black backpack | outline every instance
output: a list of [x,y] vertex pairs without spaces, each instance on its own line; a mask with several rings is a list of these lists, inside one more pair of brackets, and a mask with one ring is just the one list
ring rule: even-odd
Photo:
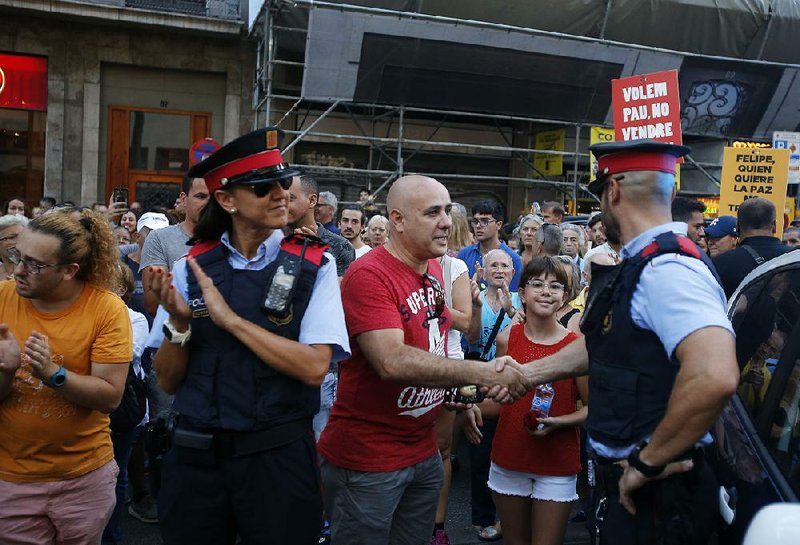
[[122,399],[118,408],[110,414],[110,425],[113,432],[125,433],[134,429],[141,421],[144,417],[146,411],[147,395],[147,381],[136,375],[132,362],[129,367]]

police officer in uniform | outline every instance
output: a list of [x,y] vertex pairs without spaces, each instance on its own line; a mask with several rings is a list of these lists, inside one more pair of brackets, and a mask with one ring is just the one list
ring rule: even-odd
[[164,461],[158,507],[162,536],[166,544],[233,544],[238,537],[242,544],[315,544],[321,524],[321,499],[312,420],[319,408],[319,388],[330,363],[350,354],[334,260],[318,238],[295,235],[283,239],[282,229],[288,222],[287,189],[297,172],[286,166],[278,148],[279,131],[268,127],[236,139],[194,167],[187,175],[205,178],[211,198],[195,230],[195,243],[188,256],[175,263],[172,271],[154,270],[152,287],[168,317],[164,323],[165,338],[154,360],[162,388],[175,395],[174,408],[178,415],[171,448]]
[[600,544],[706,544],[714,528],[717,508],[715,479],[703,457],[703,446],[713,441],[708,432],[737,386],[739,377],[732,327],[726,316],[726,299],[707,257],[686,236],[686,224],[671,222],[670,204],[675,192],[676,158],[689,153],[688,147],[643,140],[592,145],[591,150],[599,161],[599,176],[588,189],[600,197],[604,221],[621,233],[623,262],[618,266],[593,267],[591,290],[582,328],[586,336],[553,356],[523,367],[533,385],[589,372],[591,405],[586,426],[590,444],[598,463],[597,475],[602,499],[599,512]]

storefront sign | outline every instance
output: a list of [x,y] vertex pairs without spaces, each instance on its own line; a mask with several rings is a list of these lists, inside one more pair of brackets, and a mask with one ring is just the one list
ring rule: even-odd
[[7,108],[42,111],[47,111],[47,62],[46,58],[0,54],[0,108]]
[[796,132],[776,132],[773,133],[773,147],[777,149],[787,149],[790,150],[788,184],[796,184],[800,183],[800,133]]
[[[565,139],[565,129],[556,129],[540,132],[535,134],[535,149],[539,150],[554,151],[564,151]],[[563,156],[552,154],[534,154],[534,167],[539,174],[546,176],[557,176],[563,174]]]
[[[786,201],[789,155],[789,150],[779,149],[746,149],[727,147],[724,150],[719,211],[720,215],[736,215],[740,204],[749,198],[762,197],[771,201],[775,206],[779,218],[782,214]],[[782,235],[783,221],[777,221],[778,237]]]
[[624,141],[638,139],[652,139],[663,142],[682,144],[680,116],[678,78],[676,70],[665,71],[612,80],[612,104],[616,141]]

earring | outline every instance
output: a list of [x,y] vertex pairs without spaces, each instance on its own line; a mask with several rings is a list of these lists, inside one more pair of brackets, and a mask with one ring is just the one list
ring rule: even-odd
[[231,213],[229,214],[235,214],[236,212],[236,208],[232,208],[229,212]]

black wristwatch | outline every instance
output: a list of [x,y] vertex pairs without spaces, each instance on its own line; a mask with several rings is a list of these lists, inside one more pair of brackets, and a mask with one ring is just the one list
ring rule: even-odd
[[647,464],[640,459],[640,452],[648,445],[648,441],[643,441],[637,445],[629,455],[627,460],[630,466],[631,466],[648,478],[653,478],[659,476],[664,470],[667,464],[663,464],[658,466],[652,466]]

